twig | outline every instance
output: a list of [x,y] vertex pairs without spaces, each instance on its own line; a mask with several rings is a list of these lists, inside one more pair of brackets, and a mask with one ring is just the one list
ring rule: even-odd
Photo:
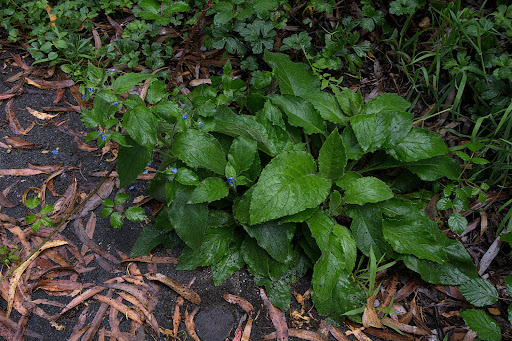
[[178,70],[183,62],[185,54],[188,49],[189,44],[197,29],[199,25],[199,24],[204,18],[208,9],[211,7],[212,0],[208,0],[208,2],[205,7],[202,11],[200,16],[195,24],[192,28],[190,34],[187,38],[179,60],[174,70],[171,78],[167,85],[166,90],[169,91],[170,87],[176,80]]
[[93,195],[95,195],[103,184],[109,177],[112,171],[114,170],[116,163],[114,162],[102,180],[86,198],[72,211],[65,216],[65,217],[39,245],[28,255],[18,264],[9,270],[0,280],[1,282],[11,275],[15,271],[23,264],[27,261],[37,252],[42,248],[42,246],[48,242],[54,234],[56,234],[65,223],[67,223],[68,219],[77,213],[79,209],[83,207]]

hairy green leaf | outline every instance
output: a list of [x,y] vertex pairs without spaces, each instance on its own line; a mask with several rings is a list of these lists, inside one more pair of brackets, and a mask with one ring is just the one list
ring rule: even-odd
[[287,223],[279,225],[274,222],[266,222],[264,223],[250,226],[244,225],[243,226],[250,236],[256,239],[259,246],[266,250],[268,254],[276,260],[283,263],[287,263],[291,260],[293,248],[291,242],[295,232],[295,224],[291,223]]
[[490,283],[488,281],[481,278],[476,278],[465,282],[461,284],[459,288],[461,292],[468,301],[470,303],[475,306],[480,307],[491,305],[497,302],[498,298],[498,293],[495,287]]
[[315,109],[312,104],[302,98],[291,95],[270,95],[269,97],[271,101],[287,114],[289,124],[298,127],[302,127],[304,132],[307,134],[319,133],[325,135],[326,123]]
[[434,181],[440,178],[445,177],[452,180],[458,178],[461,173],[461,169],[459,163],[448,155],[441,155],[430,158],[406,163],[403,166],[420,177],[420,179],[426,181]]
[[131,137],[140,144],[152,148],[156,142],[156,119],[149,109],[143,106],[139,106],[133,109],[127,109],[123,117],[123,126]]
[[121,94],[129,90],[140,82],[144,80],[150,78],[154,78],[158,75],[130,73],[128,73],[123,75],[116,78],[113,83],[113,89],[115,94]]
[[312,91],[304,93],[300,96],[305,99],[312,104],[314,108],[318,111],[323,119],[337,124],[346,125],[348,121],[346,117],[341,110],[339,104],[336,99],[332,94],[322,91]]
[[431,158],[435,156],[447,154],[448,150],[444,142],[436,133],[426,129],[417,127],[413,127],[405,138],[399,144],[394,147],[387,149],[387,153],[400,161],[410,162]]
[[148,218],[147,217],[143,208],[135,206],[131,206],[125,211],[125,215],[127,219],[133,222],[140,222],[146,218]]
[[386,200],[392,198],[393,194],[388,185],[381,180],[374,177],[362,177],[354,180],[345,187],[345,202],[351,204],[357,204],[362,205],[366,203],[373,203]]
[[237,176],[251,167],[255,156],[257,152],[257,142],[253,140],[250,140],[242,136],[239,136],[233,140],[228,155],[228,161],[231,166],[235,169]]
[[194,204],[206,202],[210,202],[226,197],[229,193],[229,188],[225,182],[221,179],[216,177],[210,177],[205,179],[198,185],[196,187],[191,194],[189,201],[190,204]]
[[151,149],[141,145],[129,138],[128,141],[131,145],[130,147],[119,146],[117,162],[116,166],[120,181],[120,186],[121,188],[125,187],[134,181],[145,169],[147,163],[151,162],[152,153]]
[[489,341],[498,341],[502,339],[501,330],[499,326],[496,321],[495,321],[482,310],[478,309],[468,309],[460,313],[465,323],[474,331],[477,333],[478,337],[484,340]]
[[320,149],[318,159],[319,171],[326,175],[331,180],[335,181],[344,174],[344,169],[347,163],[347,159],[344,144],[343,146],[343,141],[336,128],[325,141]]

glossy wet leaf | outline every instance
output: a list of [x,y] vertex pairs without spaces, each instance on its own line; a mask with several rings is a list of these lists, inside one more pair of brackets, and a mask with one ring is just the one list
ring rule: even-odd
[[292,241],[295,231],[295,224],[291,223],[287,223],[279,225],[273,221],[249,226],[244,225],[244,229],[248,232],[249,235],[257,240],[259,246],[266,250],[271,257],[280,262],[285,263],[289,262],[291,260],[293,248],[292,247]]
[[112,84],[113,88],[115,94],[121,94],[129,90],[136,85],[142,81],[149,78],[153,78],[158,77],[155,75],[135,73],[127,73],[116,78]]
[[388,185],[378,178],[372,177],[363,177],[354,180],[347,185],[345,189],[345,202],[349,204],[357,204],[362,205],[366,203],[374,203],[392,198],[393,194]]
[[343,175],[347,160],[344,143],[337,130],[334,130],[325,141],[320,149],[318,159],[319,171],[326,175],[331,180],[335,181]]
[[195,188],[191,194],[189,201],[189,203],[194,204],[199,203],[210,202],[226,197],[229,193],[229,188],[225,181],[219,178],[215,177],[209,177],[200,182]]
[[327,92],[321,91],[311,91],[303,94],[300,96],[303,98],[313,105],[313,106],[319,113],[322,118],[323,119],[337,124],[346,125],[348,121],[347,117],[343,113],[335,97],[331,94]]
[[149,109],[143,106],[139,106],[133,109],[127,109],[123,117],[123,126],[134,140],[141,145],[152,148],[156,142],[156,119]]
[[237,175],[250,168],[253,162],[257,152],[257,142],[253,140],[250,140],[242,136],[239,136],[233,140],[228,155],[228,160],[229,164],[233,167]]
[[125,214],[126,218],[133,222],[140,222],[147,218],[147,217],[143,208],[135,206],[131,206],[126,210]]
[[118,146],[119,148],[116,168],[119,176],[121,188],[125,187],[134,181],[145,169],[148,162],[151,162],[151,150],[148,148],[137,143],[131,139],[128,139],[128,143],[130,143],[131,147]]
[[480,307],[491,305],[497,302],[498,298],[498,293],[495,287],[488,281],[481,278],[476,278],[465,282],[461,284],[459,288],[464,297],[468,300],[468,302],[475,306]]
[[408,169],[417,175],[421,180],[428,181],[434,181],[445,176],[449,179],[457,179],[461,173],[461,168],[458,162],[449,156],[447,155],[440,155],[430,158],[407,163],[402,166]]
[[312,104],[302,98],[290,95],[270,95],[269,97],[273,103],[277,105],[282,111],[286,113],[288,119],[288,123],[293,126],[301,127],[306,134],[314,134],[316,133],[325,134],[326,125],[324,120],[315,109]]
[[225,281],[230,278],[233,273],[243,267],[244,263],[245,264],[241,253],[239,249],[232,247],[222,259],[216,264],[211,266],[213,280],[215,285],[220,285]]
[[254,190],[250,205],[250,220],[251,224],[255,224],[297,213],[305,209],[318,206],[327,197],[332,183],[322,174],[317,173],[315,163],[311,155],[300,151],[295,151],[281,154],[274,158],[263,170],[258,181],[254,186]]
[[477,332],[478,337],[483,340],[492,341],[498,341],[502,339],[501,330],[497,322],[488,315],[482,310],[478,309],[468,309],[460,313],[466,323],[473,331]]
[[123,219],[122,215],[118,212],[113,212],[111,216],[110,217],[110,222],[111,226],[117,229],[119,229],[122,227],[123,223]]
[[447,154],[448,150],[443,140],[434,132],[423,128],[413,127],[405,138],[397,145],[391,148],[387,149],[387,153],[400,161],[410,162],[430,158],[435,156]]
[[201,167],[206,168],[220,175],[224,175],[224,172],[226,164],[226,157],[220,143],[211,135],[207,133],[192,129],[188,129],[187,131],[176,135],[173,146],[171,150],[174,155],[191,167],[196,168]]
[[461,214],[457,212],[451,214],[448,220],[448,224],[451,230],[459,235],[463,233],[467,227],[468,223],[467,219]]

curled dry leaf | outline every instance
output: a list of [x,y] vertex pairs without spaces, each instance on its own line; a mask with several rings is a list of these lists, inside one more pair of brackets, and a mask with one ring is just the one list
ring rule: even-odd
[[0,93],[0,100],[8,99],[13,97],[17,95],[13,93]]
[[8,299],[7,311],[6,312],[6,317],[9,317],[13,307],[14,299],[17,285],[19,280],[21,276],[33,261],[34,259],[38,257],[40,253],[47,249],[67,244],[67,242],[59,240],[51,240],[41,246],[42,247],[38,250],[29,258],[24,262],[20,264],[18,268],[14,271],[12,276],[9,282]]
[[105,259],[114,264],[118,264],[119,260],[111,254],[102,248],[91,239],[87,235],[83,227],[83,223],[81,218],[77,218],[74,223],[75,232],[77,236],[82,243],[86,245],[98,256],[100,256]]
[[195,330],[195,325],[194,318],[196,314],[199,310],[199,307],[196,307],[189,316],[188,310],[185,311],[185,323],[187,331],[187,332],[192,339],[196,341],[201,341],[197,334]]
[[148,263],[163,264],[176,264],[178,263],[178,259],[174,257],[168,257],[148,256],[140,256],[136,257],[132,257],[128,258],[122,260],[121,263],[138,262]]
[[[85,333],[81,340],[84,341],[91,341],[96,333],[98,331],[99,327],[103,321],[104,317],[109,306],[107,303],[102,302],[92,322],[90,323],[89,327]],[[111,299],[113,295],[113,291],[111,290],[110,289],[106,296],[102,296],[108,299],[109,298]]]
[[80,150],[87,152],[91,152],[96,150],[99,148],[92,146],[91,146],[83,142],[78,136],[74,137],[73,141],[77,146]]
[[199,306],[201,302],[199,295],[192,290],[188,288],[180,283],[162,274],[158,273],[154,275],[150,274],[146,274],[145,277],[150,280],[158,281],[166,285],[175,291],[181,296],[185,299]]
[[[40,171],[44,173],[51,173],[55,172],[59,170],[59,168],[63,166],[63,163],[58,163],[47,165],[41,165],[29,163],[27,164],[29,169]],[[61,173],[57,174],[58,175]]]
[[336,340],[341,341],[349,341],[351,340],[347,337],[346,337],[344,333],[337,328],[328,323],[323,320],[321,322],[321,326],[325,326],[330,333]]
[[380,321],[375,308],[374,304],[376,297],[375,295],[370,295],[372,296],[368,297],[366,305],[363,313],[362,320],[363,325],[366,327],[384,328]]
[[50,90],[56,89],[70,87],[74,85],[74,81],[70,79],[64,80],[52,81],[42,80],[44,79],[30,78],[26,77],[26,82],[29,84],[41,89],[52,89]]
[[10,98],[6,103],[5,108],[6,116],[8,123],[9,126],[11,130],[14,134],[23,135],[27,135],[30,130],[35,126],[35,122],[32,122],[32,123],[28,128],[24,129],[21,126],[15,115],[13,107],[13,98]]
[[55,220],[63,217],[72,212],[76,200],[78,185],[78,183],[74,175],[71,178],[71,182],[66,191],[57,201],[54,205],[54,212],[55,214],[51,216],[51,219]]
[[113,307],[124,315],[137,323],[141,324],[142,325],[143,323],[139,315],[133,310],[124,304],[116,300],[111,297],[109,297],[102,295],[98,294],[93,297],[93,298],[101,302],[109,305]]
[[242,330],[243,324],[247,318],[249,316],[246,314],[244,314],[240,319],[239,323],[235,331],[233,341],[241,341],[242,335]]
[[18,205],[14,203],[7,199],[7,198],[0,190],[0,207],[1,207],[11,208],[16,206]]
[[[289,336],[299,338],[303,340],[314,341],[325,341],[321,336],[321,335],[315,332],[304,330],[292,328],[288,330],[288,334]],[[270,340],[278,338],[277,333],[278,332],[274,332],[272,333],[267,335],[262,339],[266,340]]]
[[41,174],[46,172],[44,172],[39,170],[37,170],[25,168],[23,169],[0,169],[0,176],[29,176]]
[[194,79],[189,82],[189,85],[194,87],[198,86],[202,84],[210,84],[212,83],[211,79]]
[[30,141],[18,137],[12,136],[14,137],[5,136],[7,137],[4,137],[5,142],[10,145],[11,148],[22,149],[30,149],[36,147],[36,144]]
[[12,55],[12,56],[15,62],[18,67],[23,69],[23,70],[27,71],[32,69],[33,68],[29,66],[22,60],[20,55],[18,54],[17,54]]
[[249,341],[250,339],[251,332],[252,328],[253,318],[252,320],[252,315],[249,315],[247,322],[245,327],[240,341]]
[[282,312],[271,304],[263,288],[260,288],[260,295],[271,317],[273,323],[276,330],[276,337],[278,341],[288,341],[288,327],[286,322],[286,318],[283,312]]
[[48,113],[38,111],[33,109],[29,107],[26,107],[27,111],[32,115],[37,118],[41,120],[48,120],[53,118],[58,115],[56,115],[46,114]]
[[418,327],[404,324],[392,319],[388,317],[387,317],[383,319],[382,318],[382,323],[390,326],[403,332],[418,335],[432,335],[432,333],[431,332]]
[[243,298],[235,295],[230,294],[226,294],[223,296],[226,301],[232,304],[236,304],[241,308],[248,314],[250,314],[253,310],[253,305]]

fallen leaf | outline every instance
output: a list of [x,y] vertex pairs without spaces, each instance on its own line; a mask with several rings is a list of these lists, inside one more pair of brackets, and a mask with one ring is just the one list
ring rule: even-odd
[[195,325],[194,320],[193,320],[196,314],[199,310],[199,307],[196,307],[189,316],[188,310],[185,311],[185,323],[187,331],[187,332],[192,339],[196,341],[201,341],[197,334],[195,330]]
[[83,228],[82,218],[77,218],[74,223],[75,232],[77,236],[81,242],[89,247],[98,256],[100,256],[114,264],[118,264],[119,260],[111,254],[102,248],[91,239],[88,237]]
[[45,173],[52,173],[58,170],[59,170],[59,168],[63,166],[63,163],[58,163],[47,165],[41,165],[29,163],[27,164],[29,169],[36,170]]
[[52,9],[48,3],[46,5],[46,10],[50,20],[50,26],[53,28],[57,27],[55,26],[57,25],[53,22],[57,19],[57,17],[56,15],[51,13],[51,9]]
[[185,299],[199,306],[201,302],[199,295],[192,290],[188,288],[180,283],[162,274],[158,273],[154,275],[148,273],[144,276],[150,280],[158,281],[168,286],[175,291],[181,296]]
[[8,99],[17,95],[18,94],[10,93],[0,93],[0,100]]
[[43,120],[48,120],[53,118],[58,115],[56,115],[46,114],[48,113],[38,111],[33,109],[29,107],[26,107],[27,111],[32,115],[37,118]]
[[98,294],[93,297],[93,298],[101,302],[113,307],[127,317],[136,322],[142,325],[143,323],[139,316],[135,311],[130,309],[124,304],[116,300],[111,297],[109,297],[102,295]]
[[212,84],[212,83],[211,79],[194,79],[189,82],[190,87],[191,86],[194,87],[198,86],[202,84]]
[[49,81],[41,79],[31,78],[26,77],[26,82],[31,85],[32,85],[41,89],[49,89],[53,90],[54,89],[70,87],[74,85],[74,81],[70,79],[67,80]]
[[5,142],[9,144],[11,148],[22,149],[30,149],[36,147],[36,144],[30,141],[14,136],[13,137],[5,136],[4,138]]
[[[179,330],[179,325],[181,321],[180,307],[184,304],[184,298],[181,296],[179,296],[176,302],[175,308],[173,314],[173,329],[172,334],[173,338],[177,338],[178,328]],[[191,287],[195,281],[196,277],[193,277],[189,282],[187,285],[187,288],[191,288]]]
[[[302,340],[317,341],[325,341],[318,333],[310,331],[298,329],[297,329],[292,328],[288,329],[288,335],[292,337],[296,337],[302,339]],[[266,340],[270,340],[278,338],[277,333],[278,332],[274,332],[272,333],[267,335],[262,339]]]
[[239,323],[235,331],[235,333],[232,341],[241,341],[242,335],[242,330],[243,324],[247,318],[249,316],[246,314],[244,314],[240,319]]
[[260,295],[271,317],[272,322],[276,330],[276,337],[278,341],[288,341],[288,327],[286,322],[286,318],[283,312],[282,312],[271,304],[263,288],[260,288]]
[[366,306],[365,306],[362,318],[362,322],[365,327],[368,327],[383,328],[376,311],[374,304],[376,297],[375,295],[371,295],[367,300]]
[[142,303],[133,296],[125,293],[123,292],[118,292],[118,295],[124,299],[125,300],[131,303],[138,311],[142,312],[145,318],[145,320],[152,328],[159,337],[160,333],[158,324],[156,319],[152,313],[146,307],[142,305]]
[[87,134],[85,132],[79,131],[68,126],[62,122],[56,120],[52,120],[52,122],[57,129],[62,132],[68,135],[73,137],[86,138]]
[[251,333],[253,320],[251,315],[249,315],[246,325],[243,332],[242,337],[240,341],[249,341]]
[[70,183],[65,192],[54,204],[53,214],[50,218],[54,221],[65,216],[73,211],[74,205],[76,200],[78,185],[78,183],[74,175],[72,175]]
[[388,317],[387,317],[383,319],[382,318],[382,323],[390,326],[406,333],[408,333],[416,335],[432,335],[431,331],[427,331],[422,328],[414,326],[404,324],[394,320]]
[[6,103],[5,108],[6,116],[9,126],[11,130],[14,134],[23,135],[27,135],[30,130],[35,126],[35,122],[31,122],[33,123],[26,129],[23,129],[20,124],[15,115],[13,107],[13,98],[10,98]]
[[350,339],[342,332],[337,328],[328,323],[323,320],[321,321],[321,325],[325,325],[328,330],[334,338],[339,341],[350,341]]
[[87,152],[91,152],[96,150],[99,148],[92,146],[91,146],[83,142],[78,136],[74,137],[73,141],[77,146],[80,150]]
[[55,105],[56,104],[61,101],[65,92],[66,91],[62,88],[56,90],[55,97],[52,103]]
[[16,206],[18,205],[14,203],[7,199],[7,198],[0,190],[0,207],[1,207],[11,208]]
[[177,264],[178,262],[178,258],[173,257],[169,257],[147,256],[139,256],[137,257],[132,257],[124,259],[120,262],[121,264],[131,262],[156,263],[154,264]]
[[20,55],[18,54],[17,54],[12,55],[12,56],[17,66],[22,69],[26,71],[30,70],[33,68],[29,66],[22,60]]
[[[89,327],[83,336],[81,340],[84,341],[91,341],[99,328],[99,327],[103,321],[104,317],[105,314],[109,306],[109,305],[103,302],[102,303],[95,316],[93,320],[88,327]],[[105,297],[108,298],[112,298],[113,292],[114,291],[110,290],[109,291]]]
[[226,294],[223,296],[226,301],[232,304],[237,304],[241,308],[248,314],[250,314],[253,310],[253,305],[243,298],[235,295],[230,294]]
[[9,282],[8,299],[7,311],[6,312],[6,317],[9,317],[13,307],[15,293],[18,282],[21,276],[31,263],[34,259],[38,257],[40,253],[47,249],[67,244],[67,242],[59,240],[50,240],[41,246],[41,248],[32,254],[25,262],[21,263],[17,269],[13,273],[11,278]]

